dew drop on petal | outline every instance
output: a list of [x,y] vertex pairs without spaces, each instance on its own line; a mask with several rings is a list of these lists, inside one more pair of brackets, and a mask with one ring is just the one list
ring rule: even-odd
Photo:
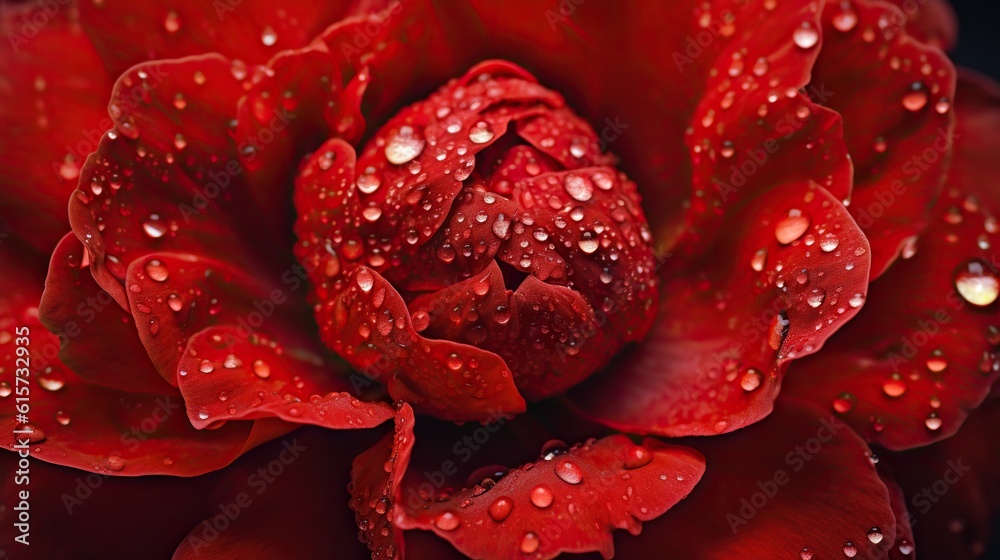
[[575,463],[569,460],[562,460],[557,462],[555,469],[556,476],[561,480],[569,484],[575,485],[581,483],[583,479],[583,473],[581,468]]
[[793,40],[796,46],[803,49],[809,49],[815,46],[819,41],[819,33],[810,22],[803,22],[801,26],[796,29],[793,33]]
[[488,142],[493,139],[494,133],[487,122],[483,121],[479,121],[469,130],[469,140],[476,144],[482,144]]
[[783,245],[789,244],[800,238],[806,232],[810,225],[810,220],[807,216],[803,215],[801,211],[796,209],[791,209],[787,216],[783,218],[776,224],[775,231],[775,235],[778,242]]
[[845,392],[837,396],[833,401],[832,406],[835,412],[842,414],[849,412],[854,408],[855,402],[855,397],[849,393]]
[[384,151],[387,159],[391,164],[400,165],[409,162],[418,156],[422,151],[425,144],[424,140],[417,137],[415,132],[412,127],[406,126],[402,126],[396,134],[387,143]]
[[943,422],[938,413],[936,412],[931,412],[926,416],[924,423],[926,428],[931,431],[936,431],[941,428]]
[[902,99],[903,106],[909,111],[914,112],[921,110],[927,105],[928,99],[928,94],[924,85],[920,82],[916,82],[911,85],[909,89]]
[[451,531],[457,529],[460,524],[460,519],[456,514],[446,511],[437,516],[434,520],[435,526],[444,531]]
[[740,379],[740,383],[741,387],[744,391],[749,392],[756,390],[760,385],[763,379],[763,375],[761,371],[755,368],[748,368],[743,374]]
[[525,554],[531,554],[537,551],[540,545],[539,537],[534,532],[528,532],[523,536],[520,546],[520,550]]
[[541,485],[533,489],[530,494],[530,500],[535,507],[546,508],[552,504],[554,497],[553,492],[546,487]]
[[497,522],[500,522],[506,519],[510,514],[514,506],[514,501],[507,497],[501,497],[492,502],[488,509],[488,513],[493,520]]
[[978,307],[985,307],[995,302],[1000,294],[1000,280],[985,262],[979,259],[972,259],[958,266],[955,272],[954,281],[958,292],[965,301]]
[[265,379],[269,377],[271,373],[269,365],[261,359],[256,359],[252,364],[252,369],[255,374],[260,378]]
[[852,558],[856,556],[858,551],[857,548],[852,541],[847,541],[842,548],[844,556],[848,558]]
[[870,542],[876,544],[880,543],[883,539],[883,534],[880,529],[881,528],[877,527],[873,527],[868,531],[867,536]]
[[161,261],[157,259],[152,259],[145,264],[145,271],[149,278],[157,282],[165,282],[169,277],[169,273],[165,264]]

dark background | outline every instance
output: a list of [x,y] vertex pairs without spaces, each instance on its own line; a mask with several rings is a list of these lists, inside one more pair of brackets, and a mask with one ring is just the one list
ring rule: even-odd
[[958,45],[951,55],[956,64],[973,68],[1000,80],[1000,0],[951,0],[959,21]]
[[[969,67],[992,76],[995,80],[1000,80],[1000,2],[996,0],[950,0],[957,14],[959,26],[958,43],[956,49],[950,54],[957,65]],[[987,551],[983,559],[1000,560],[1000,519],[994,519],[992,537]],[[984,445],[993,445],[993,442],[984,442]]]

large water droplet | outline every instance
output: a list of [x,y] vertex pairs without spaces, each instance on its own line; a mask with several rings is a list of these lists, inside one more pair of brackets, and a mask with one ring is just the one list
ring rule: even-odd
[[938,413],[936,412],[931,412],[926,416],[924,423],[926,428],[931,431],[936,431],[941,428],[943,422]]
[[417,157],[422,151],[425,144],[424,140],[418,138],[412,127],[404,126],[389,140],[384,151],[387,159],[390,163],[398,165],[406,163]]
[[149,278],[157,282],[164,282],[168,279],[169,275],[168,269],[164,263],[157,259],[152,259],[146,263],[145,268],[146,273]]
[[260,378],[265,379],[269,377],[271,373],[270,367],[267,363],[260,359],[256,359],[252,364],[252,369],[255,374]]
[[564,181],[564,187],[568,194],[574,199],[581,202],[585,202],[591,199],[593,195],[593,186],[589,180],[581,176],[573,174],[568,174]]
[[45,389],[53,392],[61,390],[65,385],[65,377],[60,373],[54,370],[48,370],[41,373],[37,379],[39,384]]
[[469,130],[469,137],[470,141],[476,144],[482,144],[490,141],[494,136],[494,132],[486,121],[480,121]]
[[156,239],[161,237],[166,234],[167,228],[160,218],[157,214],[152,214],[142,225],[144,233],[150,237]]
[[852,558],[856,556],[858,551],[857,548],[852,541],[847,541],[842,548],[844,556],[848,558]]
[[905,380],[900,374],[891,374],[883,383],[882,387],[885,395],[894,398],[902,397],[907,391],[907,385]]
[[535,507],[546,508],[552,504],[554,497],[553,493],[546,486],[540,485],[532,490],[530,494],[530,500]]
[[457,529],[460,524],[460,519],[456,514],[446,511],[437,516],[434,520],[435,526],[444,531],[451,531]]
[[374,284],[374,277],[370,270],[366,268],[361,268],[357,273],[355,280],[359,288],[366,293],[370,291]]
[[642,446],[637,445],[632,447],[626,452],[624,460],[624,468],[630,470],[641,468],[649,464],[653,461],[653,455],[649,450]]
[[801,26],[796,29],[793,33],[793,42],[800,48],[805,49],[809,49],[815,46],[819,40],[819,33],[810,22],[803,22]]
[[761,371],[755,368],[748,368],[741,377],[740,382],[741,388],[745,391],[750,392],[756,390],[760,385],[763,379],[763,375]]
[[534,532],[528,532],[523,536],[520,546],[520,550],[525,554],[531,554],[537,551],[540,545],[539,537]]
[[510,514],[514,506],[514,501],[507,497],[499,497],[488,507],[488,512],[491,518],[496,522],[500,522],[506,519]]
[[903,97],[902,102],[904,107],[911,112],[915,112],[921,110],[927,105],[928,99],[928,94],[924,85],[918,81],[910,85],[908,92]]
[[1000,280],[990,267],[980,259],[971,259],[958,266],[955,272],[954,281],[958,292],[964,300],[973,305],[980,307],[985,307],[995,302],[1000,294]]
[[775,233],[776,238],[779,243],[785,245],[789,244],[800,238],[806,232],[810,225],[810,219],[797,209],[791,209],[787,216],[783,218],[776,224]]
[[880,543],[883,539],[883,534],[880,529],[881,528],[877,527],[873,527],[868,531],[867,536],[870,542],[876,544]]
[[569,484],[577,485],[581,483],[583,479],[583,473],[581,468],[575,463],[569,460],[561,460],[557,462],[555,469],[555,473],[559,479]]

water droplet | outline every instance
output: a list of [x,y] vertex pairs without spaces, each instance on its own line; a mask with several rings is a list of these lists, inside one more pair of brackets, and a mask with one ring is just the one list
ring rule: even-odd
[[842,550],[845,557],[852,558],[856,556],[858,551],[856,547],[852,541],[847,541],[843,546]]
[[5,381],[0,382],[0,397],[4,398],[9,396],[14,392],[9,382]]
[[819,32],[814,28],[810,22],[803,22],[801,26],[794,31],[793,36],[794,43],[800,48],[805,49],[809,49],[815,46],[819,40]]
[[500,497],[491,504],[488,509],[488,513],[493,520],[497,522],[501,522],[509,516],[514,506],[514,501],[507,497]]
[[800,238],[806,232],[810,225],[810,219],[802,214],[801,210],[791,209],[787,216],[782,219],[776,224],[775,233],[776,238],[779,243],[785,245],[789,244]]
[[534,532],[528,532],[523,536],[520,546],[520,551],[526,554],[531,554],[537,551],[540,545],[539,537]]
[[530,500],[535,507],[546,508],[552,504],[554,497],[552,491],[546,487],[541,485],[533,489],[530,494]]
[[451,353],[446,359],[446,364],[448,368],[454,371],[461,369],[464,364],[462,357],[455,353]]
[[831,233],[826,233],[821,237],[820,241],[820,245],[821,249],[825,252],[831,252],[836,249],[839,245],[840,240],[835,234]]
[[589,238],[591,239],[581,239],[578,241],[578,245],[583,252],[588,254],[592,254],[598,249],[599,245],[598,241],[595,239]]
[[362,212],[363,217],[370,222],[374,222],[378,220],[382,215],[382,211],[379,207],[375,206],[367,206]]
[[169,275],[166,265],[162,263],[162,261],[156,259],[152,259],[145,264],[145,271],[149,278],[157,282],[164,282],[168,279]]
[[740,380],[741,388],[745,391],[750,392],[756,390],[760,385],[763,379],[763,375],[761,371],[755,368],[748,368],[743,374]]
[[61,390],[65,385],[65,379],[63,375],[53,370],[48,370],[41,373],[38,378],[38,383],[45,389],[53,392]]
[[650,464],[653,460],[653,455],[649,450],[642,446],[637,445],[632,447],[626,452],[624,460],[624,468],[628,470],[632,470],[640,468]]
[[213,372],[215,367],[212,361],[207,359],[203,359],[200,363],[199,367],[199,371],[207,374]]
[[883,383],[882,388],[885,395],[894,398],[902,397],[907,391],[907,385],[905,380],[900,374],[896,373],[889,376]]
[[902,539],[899,543],[898,549],[901,554],[906,555],[911,554],[914,550],[914,546],[906,539]]
[[210,416],[209,412],[205,409],[201,409],[198,413],[198,418],[202,420],[207,420]]
[[849,305],[853,308],[858,308],[863,304],[865,297],[862,293],[854,293],[849,299]]
[[434,520],[435,526],[444,531],[451,531],[457,529],[460,524],[460,519],[456,514],[446,511],[437,516]]
[[856,399],[853,395],[845,391],[833,399],[832,406],[835,412],[842,414],[849,412],[854,408]]
[[752,269],[758,272],[763,271],[764,267],[766,263],[767,251],[766,249],[758,249],[754,254],[751,260],[751,265]]
[[948,362],[942,350],[936,349],[929,354],[925,364],[929,371],[935,373],[939,373],[945,370],[948,366]]
[[183,150],[187,145],[186,140],[182,134],[176,133],[174,141],[174,145],[177,150]]
[[182,310],[184,305],[184,300],[179,295],[175,294],[170,294],[167,299],[167,303],[169,308],[174,312],[178,312]]
[[973,259],[967,261],[956,268],[954,279],[955,285],[959,293],[966,302],[979,307],[985,307],[995,302],[1000,294],[1000,280],[990,267],[980,259]]
[[483,121],[480,121],[469,130],[469,137],[470,141],[476,144],[482,144],[488,142],[493,139],[494,133],[487,122]]
[[164,21],[164,26],[166,30],[170,33],[174,33],[178,31],[181,26],[179,18],[177,12],[172,9],[167,15]]
[[360,191],[366,194],[370,194],[376,191],[381,184],[380,180],[375,174],[367,173],[358,177],[356,183]]
[[813,308],[817,308],[821,306],[826,296],[826,291],[820,288],[816,288],[811,290],[806,297],[806,300],[809,306]]
[[71,423],[71,419],[69,415],[62,411],[57,411],[55,418],[58,423],[63,426],[67,426]]
[[941,428],[943,422],[938,413],[936,412],[931,412],[926,416],[924,423],[926,428],[931,431],[935,431]]
[[266,26],[262,31],[261,38],[261,42],[266,46],[274,46],[277,40],[277,35],[275,31],[270,26]]
[[255,374],[260,378],[265,379],[269,377],[271,373],[270,367],[267,363],[260,359],[256,359],[252,364],[252,369]]
[[591,182],[587,179],[578,175],[572,174],[568,174],[564,181],[564,187],[567,193],[574,199],[581,202],[585,202],[591,199],[593,195],[593,188]]
[[870,542],[876,544],[880,543],[883,539],[883,534],[880,529],[881,528],[877,527],[873,527],[868,531],[867,536]]
[[813,556],[813,552],[808,547],[804,547],[800,550],[799,555],[801,560],[812,560]]
[[834,28],[841,32],[847,32],[855,28],[858,22],[858,18],[857,15],[850,6],[851,5],[845,3],[837,13],[833,16],[832,21]]
[[366,268],[361,268],[357,273],[355,280],[359,288],[366,293],[370,291],[374,284],[374,277],[371,271]]
[[389,141],[386,146],[384,151],[387,159],[391,164],[400,165],[409,162],[418,156],[422,151],[425,144],[424,140],[417,137],[415,132],[411,126],[402,126],[399,130]]
[[114,472],[118,472],[122,471],[125,467],[125,463],[124,459],[119,456],[113,455],[107,458],[105,462],[107,469]]
[[144,232],[150,237],[155,239],[161,237],[167,233],[167,226],[162,222],[157,214],[152,214],[142,225]]
[[915,112],[924,108],[928,101],[928,95],[925,86],[919,82],[914,82],[910,87],[908,92],[903,97],[902,102],[904,107],[911,112]]
[[581,483],[583,479],[583,473],[581,468],[574,462],[567,460],[559,460],[555,468],[555,473],[559,479],[569,484],[577,485]]

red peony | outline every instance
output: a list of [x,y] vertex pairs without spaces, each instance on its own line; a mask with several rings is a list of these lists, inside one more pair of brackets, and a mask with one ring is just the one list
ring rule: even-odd
[[985,554],[999,497],[997,452],[988,438],[1000,420],[990,389],[1000,375],[1000,327],[999,192],[1000,86],[970,71],[957,71],[945,54],[957,37],[951,9],[939,0],[536,1],[436,4],[423,0],[151,2],[40,0],[0,6],[0,114],[5,131],[0,160],[0,398],[4,472],[0,558],[553,558],[563,553],[606,558],[971,558]]

